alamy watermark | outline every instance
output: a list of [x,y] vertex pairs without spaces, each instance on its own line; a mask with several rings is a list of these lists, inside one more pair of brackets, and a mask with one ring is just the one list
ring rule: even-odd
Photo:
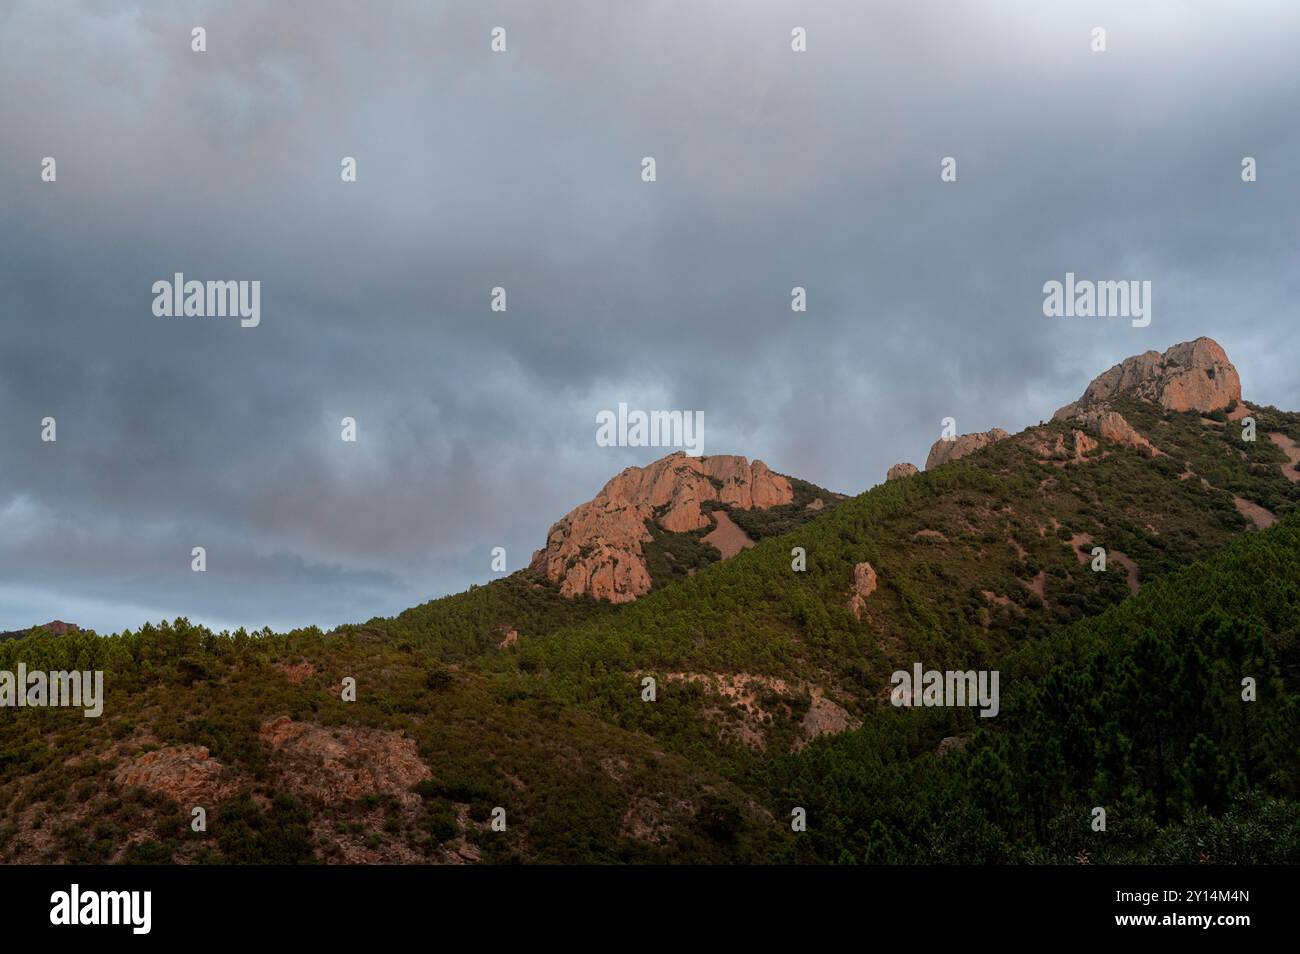
[[926,706],[979,706],[981,717],[995,717],[999,711],[999,687],[1000,671],[952,671],[924,670],[921,663],[915,663],[912,672],[901,670],[892,673],[891,703],[897,707]]
[[1046,317],[1084,317],[1131,318],[1132,327],[1147,327],[1151,321],[1151,281],[1126,280],[1122,281],[1104,281],[1076,280],[1074,272],[1067,272],[1064,282],[1050,280],[1043,285],[1044,300],[1043,312]]
[[151,929],[151,892],[147,890],[119,891],[82,891],[78,883],[72,883],[69,891],[56,891],[51,896],[50,923],[57,926],[97,925],[130,925],[135,935],[149,934]]
[[153,314],[158,317],[239,317],[241,326],[247,328],[257,327],[260,322],[260,280],[210,281],[185,280],[183,273],[175,273],[172,281],[162,280],[153,283],[152,290],[155,296],[152,306]]
[[0,707],[61,707],[84,708],[83,716],[97,719],[103,712],[103,671],[28,671],[25,663],[18,663],[17,673],[0,669]]
[[602,410],[596,414],[596,445],[602,447],[682,447],[691,456],[700,456],[703,451],[703,411],[628,410],[628,404],[620,402],[616,411]]

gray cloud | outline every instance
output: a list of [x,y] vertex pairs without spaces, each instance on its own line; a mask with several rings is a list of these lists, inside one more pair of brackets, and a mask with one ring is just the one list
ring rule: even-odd
[[[525,562],[552,522],[625,466],[649,462],[655,451],[596,447],[594,413],[618,404],[704,410],[707,452],[742,453],[843,492],[866,489],[897,459],[921,460],[947,414],[964,430],[1036,424],[1123,356],[1209,333],[1226,345],[1253,400],[1300,408],[1289,306],[1296,290],[1295,243],[1299,13],[1292,4],[1072,3],[599,3],[16,3],[0,14],[0,581],[0,630],[59,616],[107,630],[177,614],[223,626],[332,624],[386,614],[489,577],[490,547],[507,546],[511,569]],[[1041,315],[1041,284],[1066,273],[1154,282],[1154,322],[1144,330],[1116,321],[1050,321]],[[262,326],[152,317],[150,285],[173,274],[262,281]],[[507,27],[510,53],[488,53],[488,30]],[[959,182],[938,182],[938,159],[957,156]],[[789,289],[808,287],[810,312],[790,314]],[[509,288],[507,314],[487,310],[491,286]],[[1259,159],[1260,182],[1239,182],[1241,156]],[[809,53],[790,53],[789,28],[808,28]],[[1109,52],[1087,51],[1092,26],[1108,28]],[[207,27],[209,53],[189,52],[191,26]],[[189,572],[191,546],[209,550],[209,573]],[[339,442],[341,417],[358,419],[360,443]],[[338,181],[343,155],[358,157],[359,182]],[[39,442],[39,420],[58,418],[58,444]],[[639,182],[641,156],[658,159],[659,182]],[[38,181],[44,155],[58,158],[58,184]]]

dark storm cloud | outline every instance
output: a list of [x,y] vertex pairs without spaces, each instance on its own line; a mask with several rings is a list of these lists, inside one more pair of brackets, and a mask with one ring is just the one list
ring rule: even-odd
[[[490,547],[506,546],[512,570],[543,542],[548,525],[621,469],[658,453],[595,446],[595,412],[617,406],[703,410],[706,453],[741,453],[844,492],[866,489],[897,459],[921,462],[945,415],[964,431],[1036,424],[1122,357],[1208,333],[1227,347],[1253,400],[1300,408],[1290,311],[1298,278],[1294,265],[1300,17],[1291,4],[791,3],[710,3],[239,4],[16,3],[0,13],[0,630],[59,616],[108,630],[176,614],[221,625],[325,625],[387,613],[489,577]],[[1041,285],[1064,275],[1153,281],[1153,324],[1044,319]],[[192,278],[262,281],[262,324],[153,317],[151,284],[179,271]],[[938,182],[939,157],[957,157],[959,182]],[[488,52],[488,30],[508,29],[509,53]],[[789,312],[791,286],[808,288],[808,314]],[[1088,52],[1089,29],[1107,27],[1109,52]],[[789,51],[790,26],[808,28],[809,52]],[[58,444],[39,442],[39,419],[58,418]],[[1259,159],[1260,182],[1240,183],[1243,155]],[[339,182],[341,157],[358,158],[358,183]],[[509,312],[487,310],[494,285],[508,288]],[[191,547],[207,547],[209,572],[190,573]],[[641,156],[657,158],[659,182],[639,181]],[[44,155],[59,160],[56,185],[37,178]],[[338,440],[343,416],[358,419],[359,443]],[[207,27],[208,53],[189,51],[192,26]]]

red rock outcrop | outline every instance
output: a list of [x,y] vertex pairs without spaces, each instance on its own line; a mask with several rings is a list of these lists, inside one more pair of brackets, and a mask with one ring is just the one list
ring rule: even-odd
[[909,462],[900,462],[890,467],[887,472],[886,479],[888,481],[904,478],[918,473],[918,468]]
[[114,779],[119,785],[142,788],[172,799],[186,809],[195,806],[209,807],[232,793],[236,786],[216,759],[211,758],[206,747],[195,745],[180,745],[165,747],[140,754],[115,769]]
[[593,500],[576,508],[550,528],[546,546],[534,554],[530,567],[542,571],[550,582],[559,582],[562,595],[570,598],[586,593],[596,599],[617,603],[629,602],[649,591],[651,584],[641,545],[652,540],[645,521],[652,520],[666,531],[683,532],[705,528],[712,522],[702,506],[714,501],[739,509],[764,509],[793,502],[795,492],[786,478],[769,470],[763,462],[730,455],[691,457],[679,451],[644,468],[629,467],[608,482]]
[[856,565],[854,569],[854,580],[852,593],[848,605],[856,617],[860,619],[861,610],[869,596],[874,592],[877,586],[877,575],[871,564],[865,561]]
[[929,470],[948,462],[958,459],[989,445],[1005,439],[1010,435],[1002,428],[994,428],[989,431],[966,434],[950,439],[942,438],[933,444],[928,454],[925,469]]
[[328,803],[351,800],[372,793],[393,795],[403,802],[419,801],[410,790],[415,783],[432,776],[430,770],[420,757],[415,741],[398,732],[378,729],[336,726],[328,727],[308,722],[295,722],[288,716],[280,716],[263,723],[258,734],[275,753],[275,762],[284,781],[295,791]]
[[1089,430],[1101,438],[1136,450],[1144,456],[1151,457],[1157,456],[1161,453],[1120,414],[1111,410],[1097,409],[1081,413],[1077,419]]
[[1238,373],[1219,344],[1206,336],[1187,342],[1176,344],[1162,354],[1152,350],[1126,359],[1093,380],[1079,400],[1058,410],[1053,419],[1069,419],[1102,406],[1119,396],[1131,396],[1159,404],[1167,410],[1210,412],[1225,409],[1235,402],[1241,403],[1241,387]]
[[1037,457],[1042,460],[1061,461],[1068,463],[1077,463],[1084,460],[1089,453],[1098,447],[1097,441],[1080,430],[1072,430],[1068,438],[1060,434],[1043,436],[1032,445]]

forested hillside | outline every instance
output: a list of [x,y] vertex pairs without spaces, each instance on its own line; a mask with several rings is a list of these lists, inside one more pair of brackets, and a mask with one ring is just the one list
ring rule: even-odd
[[[367,624],[322,631],[215,634],[182,620],[111,636],[41,632],[0,642],[0,669],[104,669],[107,694],[102,719],[63,709],[6,710],[0,725],[0,854],[6,861],[347,862],[638,861],[940,861],[1297,860],[1297,621],[1300,617],[1300,493],[1273,441],[1242,443],[1232,422],[1135,406],[1124,409],[1162,451],[1155,459],[1106,441],[1082,456],[1063,458],[1050,450],[1070,424],[1043,425],[929,472],[886,483],[624,606],[564,597],[528,571]],[[889,704],[890,672],[919,663],[936,669],[999,669],[1003,696],[998,717],[981,720],[971,708],[896,708]],[[1260,429],[1300,437],[1295,415],[1260,411]],[[1241,499],[1284,519],[1257,533]],[[872,566],[876,587],[852,604],[860,564]],[[807,811],[807,831],[791,831],[792,809]],[[191,830],[194,808],[207,811],[207,830]],[[1240,701],[1244,677],[1254,680],[1255,701]],[[1106,831],[1091,828],[1095,808],[1106,810]],[[1095,546],[1109,554],[1105,572],[1094,569]]]

